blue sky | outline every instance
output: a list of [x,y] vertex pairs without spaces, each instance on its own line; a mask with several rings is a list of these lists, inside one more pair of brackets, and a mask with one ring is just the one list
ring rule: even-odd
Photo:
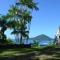
[[[60,24],[60,0],[36,0],[36,2],[38,2],[39,11],[33,11],[32,14],[33,17],[31,23],[30,33],[30,37],[33,37],[38,35],[43,34],[47,35],[53,38],[54,38],[56,32],[58,27]],[[8,10],[10,5],[14,4],[15,0],[1,0],[0,3],[0,14],[4,14],[3,15],[7,13],[7,9]],[[7,34],[8,37],[12,38],[14,37],[10,35],[10,30],[8,30],[4,33]]]

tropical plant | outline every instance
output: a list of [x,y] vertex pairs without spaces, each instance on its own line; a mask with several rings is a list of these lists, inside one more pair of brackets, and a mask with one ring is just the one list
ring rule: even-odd
[[[12,7],[8,10],[7,19],[10,20],[11,24],[10,22],[10,26],[13,30],[12,34],[20,35],[19,36],[20,40],[19,38],[20,42],[20,44],[22,44],[22,40],[30,38],[29,37],[29,29],[27,29],[31,27],[29,26],[31,22],[32,17],[30,9],[31,10],[32,9],[36,9],[37,10],[38,9],[36,5],[36,2],[35,4],[33,0],[20,0],[17,2],[16,3],[15,7],[13,4]],[[25,8],[24,9],[24,7],[25,7]]]
[[30,45],[34,48],[39,48],[40,46],[39,42],[35,40],[34,40],[32,44]]
[[[28,30],[29,33],[30,26],[27,25],[30,25],[32,17],[30,9],[31,11],[31,9],[34,10],[32,9],[38,10],[38,7],[37,7],[35,2],[32,0],[19,0],[16,2],[16,6],[17,6],[19,10],[18,13],[20,20],[21,18],[20,22],[22,19],[23,24],[26,26]],[[24,35],[21,34],[21,37],[20,42],[22,40],[22,36],[24,36]],[[20,31],[24,32],[23,31],[24,29]],[[29,27],[27,27],[27,26],[28,26]],[[26,33],[26,32],[25,31],[25,33]],[[25,36],[25,37],[26,37],[27,36]]]
[[34,0],[18,0],[16,3],[16,5],[20,5],[24,7],[22,8],[26,7],[25,8],[27,7],[29,9],[33,9],[38,10],[37,3],[34,2]]
[[8,21],[7,21],[5,16],[1,16],[0,19],[0,42],[2,43],[6,42],[6,35],[4,34],[8,27],[8,23],[9,25]]
[[[13,29],[13,31],[17,32],[16,31],[16,27],[20,26],[19,25],[19,22],[17,20],[17,14],[18,8],[17,10],[16,6],[12,5],[8,11],[7,16],[6,14],[7,19],[9,22],[9,28],[12,29]],[[15,36],[15,33],[14,34]]]
[[7,38],[7,40],[6,38],[7,44],[15,44],[15,43],[11,38]]

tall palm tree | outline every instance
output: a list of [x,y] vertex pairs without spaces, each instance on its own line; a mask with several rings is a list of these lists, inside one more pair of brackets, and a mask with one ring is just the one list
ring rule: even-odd
[[[18,8],[15,7],[17,6],[12,5],[8,11],[8,12],[6,16],[8,21],[9,19],[10,24],[9,22],[10,29],[11,27],[15,32],[16,30],[17,25],[18,26],[17,18],[17,14]],[[14,33],[14,35],[15,35],[15,34]]]
[[[20,36],[20,45],[22,42],[23,38],[28,38],[29,36],[28,37],[29,30],[27,26],[28,25],[31,23],[32,16],[30,10],[31,9],[36,9],[37,11],[38,7],[36,6],[36,2],[35,4],[33,0],[19,0],[19,2],[16,2],[16,6],[12,6],[8,11],[8,15],[7,13],[8,17],[9,20],[10,18],[10,21],[13,21],[12,26],[13,30],[14,29],[12,33],[17,34],[21,35]],[[16,23],[18,24],[14,24],[14,22]],[[25,7],[25,8],[24,9],[24,7]],[[29,27],[30,27],[30,26],[29,25]]]
[[[32,0],[17,0],[19,1],[15,0],[18,2],[16,2],[16,6],[20,8],[19,9],[18,14],[22,21],[24,21],[24,25],[29,26],[27,27],[29,32],[31,20],[32,19],[31,10],[36,9],[34,10],[38,10],[38,8],[36,4],[38,3],[36,3]],[[22,9],[22,13],[21,11]],[[21,12],[21,13],[20,14],[20,12]]]
[[27,38],[28,40],[28,33],[30,32],[25,29],[27,28],[25,24],[21,21],[19,26],[20,27],[16,28],[17,29],[13,31],[12,34],[18,34],[20,37],[19,42],[20,40],[20,44],[25,43],[23,41],[24,39],[22,38]]
[[[29,11],[25,10],[21,13],[20,17],[21,15],[21,21],[20,22],[22,23],[21,30],[20,28],[21,32],[24,32],[22,33],[21,33],[21,37],[20,42],[22,39],[22,35],[24,38],[24,34],[26,39],[26,36],[28,38],[29,31],[27,25],[28,24],[32,21],[31,20],[32,16],[31,16]],[[26,40],[28,40],[27,38]]]
[[[27,23],[25,22],[26,21],[21,19],[26,19],[27,20],[29,19],[25,17],[30,17],[32,16],[28,16],[30,14],[28,13],[22,12],[19,14],[17,13],[21,10],[17,11],[19,10],[14,6],[12,8],[8,10],[7,18],[10,19],[11,24],[10,22],[11,26],[10,24],[11,28],[15,29],[14,30],[14,32],[13,30],[14,34],[18,35],[17,34],[20,34],[21,37],[20,42],[21,45],[22,41],[22,36],[26,37],[27,36],[28,37],[26,33],[26,32],[28,32],[23,30],[26,29],[25,27]],[[25,32],[25,34],[23,33]],[[29,22],[30,21],[28,21],[28,22]],[[20,33],[18,33],[18,32],[19,32]],[[23,34],[24,34],[24,35],[23,36]],[[26,15],[26,16],[25,16],[25,15]]]

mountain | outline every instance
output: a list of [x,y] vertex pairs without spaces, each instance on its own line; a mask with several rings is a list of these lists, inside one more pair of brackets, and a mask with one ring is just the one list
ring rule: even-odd
[[33,40],[53,40],[53,39],[43,34],[37,36],[29,39]]

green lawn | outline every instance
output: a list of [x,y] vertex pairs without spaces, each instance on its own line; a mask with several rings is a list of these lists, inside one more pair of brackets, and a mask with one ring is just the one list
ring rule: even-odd
[[[43,49],[37,48],[24,48],[10,49],[0,49],[0,58],[2,58],[3,56],[5,60],[5,57],[6,57],[10,58],[8,60],[11,58],[12,60],[16,60],[14,59],[18,60],[22,59],[20,60],[27,60],[25,59],[29,60],[31,57],[31,60],[60,60],[60,47],[56,48],[52,47],[54,48],[41,48]],[[2,60],[3,60],[4,59],[2,59]],[[1,60],[1,59],[0,59],[0,60]]]
[[36,51],[38,49],[30,48],[18,48],[14,49],[0,49],[0,56],[10,56],[15,55],[19,55],[31,52]]

